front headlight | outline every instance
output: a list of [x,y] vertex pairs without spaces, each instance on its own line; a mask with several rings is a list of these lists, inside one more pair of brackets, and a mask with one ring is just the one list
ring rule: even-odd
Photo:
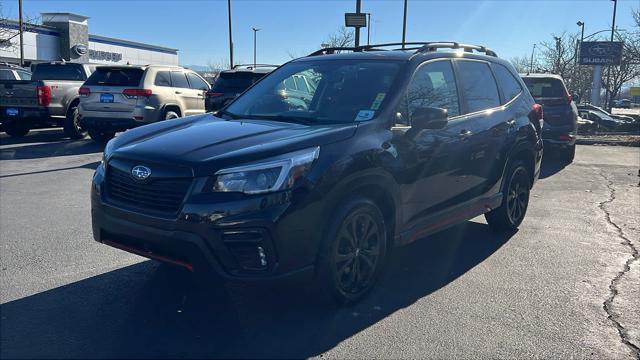
[[286,154],[258,162],[236,167],[224,169],[217,171],[212,190],[218,192],[241,192],[247,194],[256,194],[277,191],[291,188],[297,179],[307,174],[314,160],[318,158],[319,152],[319,147],[313,148]]

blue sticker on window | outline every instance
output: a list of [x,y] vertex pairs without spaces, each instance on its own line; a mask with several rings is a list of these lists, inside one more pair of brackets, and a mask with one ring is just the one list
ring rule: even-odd
[[355,119],[355,121],[366,121],[371,119],[374,117],[375,111],[371,110],[360,110],[357,115]]

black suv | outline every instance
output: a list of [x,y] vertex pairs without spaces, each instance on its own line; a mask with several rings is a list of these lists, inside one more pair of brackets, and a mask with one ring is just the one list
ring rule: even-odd
[[235,65],[233,69],[221,71],[215,79],[210,90],[205,95],[205,108],[207,112],[215,111],[220,109],[264,76],[275,69],[278,65],[259,64],[255,65]]
[[[500,231],[513,231],[522,222],[528,205],[530,189],[539,175],[543,144],[536,127],[543,114],[512,66],[484,47],[454,43],[407,43],[405,50],[381,51],[386,44],[344,49],[323,49],[279,67],[217,113],[164,121],[127,131],[108,143],[92,181],[92,221],[95,240],[140,255],[177,265],[201,274],[212,270],[226,279],[271,279],[297,275],[314,275],[321,290],[341,303],[356,301],[371,289],[383,268],[388,252],[395,246],[406,244],[484,213],[489,226]],[[312,83],[313,92],[303,108],[282,92],[282,84],[299,74]]]
[[561,76],[550,74],[527,74],[522,75],[523,79],[535,101],[543,106],[544,116],[544,123],[542,131],[542,136],[548,153],[554,150],[564,157],[567,162],[572,162],[575,155],[575,144],[576,140],[578,111],[572,96],[568,91]]

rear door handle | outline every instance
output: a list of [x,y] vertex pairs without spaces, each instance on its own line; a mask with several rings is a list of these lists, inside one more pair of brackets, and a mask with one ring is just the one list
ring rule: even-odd
[[180,91],[175,91],[175,94],[182,94],[182,92]]
[[468,139],[473,133],[469,130],[465,129],[462,129],[459,134],[458,137],[464,140]]
[[508,126],[509,127],[513,127],[515,125],[516,121],[515,119],[511,119],[505,122]]

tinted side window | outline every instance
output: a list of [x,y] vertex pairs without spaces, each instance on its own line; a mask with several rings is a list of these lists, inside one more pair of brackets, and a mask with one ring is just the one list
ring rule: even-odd
[[456,116],[460,114],[458,97],[454,74],[450,61],[436,61],[422,66],[417,70],[408,88],[406,96],[401,105],[399,123],[408,125],[411,124],[411,117],[417,108],[434,107],[447,109],[450,117]]
[[186,75],[182,72],[174,71],[176,72],[171,72],[171,82],[173,85],[173,87],[180,88],[189,88],[189,85],[187,81]]
[[158,71],[156,74],[155,80],[154,81],[154,85],[159,86],[171,87],[171,80],[170,76],[169,71]]
[[11,70],[0,70],[0,80],[15,80],[15,78]]
[[458,65],[463,95],[466,101],[469,112],[474,112],[496,107],[500,105],[500,101],[496,84],[490,68],[488,64],[483,62],[469,61],[458,61]]
[[207,83],[198,76],[193,73],[187,73],[188,81],[189,79],[190,86],[192,89],[203,90],[208,89],[209,87]]
[[519,82],[515,78],[511,72],[504,66],[500,64],[494,64],[494,69],[498,82],[499,83],[503,93],[505,103],[508,102],[517,96],[522,92],[522,88]]

